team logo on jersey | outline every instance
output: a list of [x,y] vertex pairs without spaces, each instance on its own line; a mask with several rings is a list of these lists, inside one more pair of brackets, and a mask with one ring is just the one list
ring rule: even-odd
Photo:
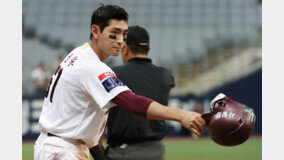
[[99,80],[100,79],[101,82],[102,80],[102,84],[107,92],[109,92],[113,89],[118,86],[125,86],[125,85],[121,80],[116,77],[116,75],[112,72],[106,72],[98,76]]
[[76,60],[77,62],[78,56],[76,56],[72,58],[69,62],[68,67],[71,65],[73,66],[73,65]]
[[65,63],[70,60],[71,57],[74,56],[74,53],[70,53],[67,57],[66,59],[65,57],[64,63]]

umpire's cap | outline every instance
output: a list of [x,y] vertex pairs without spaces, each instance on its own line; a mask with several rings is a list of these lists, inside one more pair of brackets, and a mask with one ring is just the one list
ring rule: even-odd
[[149,35],[147,31],[142,27],[135,25],[137,26],[131,26],[128,28],[129,30],[127,37],[126,44],[137,45],[135,46],[140,46],[144,47],[145,46],[149,46]]

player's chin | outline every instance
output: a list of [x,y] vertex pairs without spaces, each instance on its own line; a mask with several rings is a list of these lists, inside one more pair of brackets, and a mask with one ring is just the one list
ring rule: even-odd
[[119,55],[121,52],[122,51],[118,51],[116,50],[112,52],[112,56],[116,56],[115,57]]

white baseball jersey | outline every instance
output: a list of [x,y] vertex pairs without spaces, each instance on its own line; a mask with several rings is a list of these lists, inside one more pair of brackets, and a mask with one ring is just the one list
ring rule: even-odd
[[116,105],[110,101],[110,100],[120,93],[130,89],[120,81],[109,67],[101,61],[97,55],[92,49],[88,43],[87,43],[73,50],[61,63],[57,70],[52,77],[51,82],[44,100],[44,103],[39,121],[39,126],[42,131],[46,133],[52,133],[61,137],[65,138],[80,139],[86,142],[90,146],[98,144],[99,139],[103,133],[108,114],[108,109]]

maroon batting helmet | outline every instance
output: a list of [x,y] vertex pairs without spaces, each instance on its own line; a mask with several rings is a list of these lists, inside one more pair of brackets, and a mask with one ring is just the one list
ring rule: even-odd
[[245,105],[235,101],[221,93],[215,97],[210,103],[212,111],[209,113],[203,114],[202,116],[206,122],[206,124],[209,128],[210,135],[213,140],[217,143],[221,145],[228,146],[233,146],[238,145],[246,141],[250,136],[253,130],[255,123],[256,118],[253,109]]

